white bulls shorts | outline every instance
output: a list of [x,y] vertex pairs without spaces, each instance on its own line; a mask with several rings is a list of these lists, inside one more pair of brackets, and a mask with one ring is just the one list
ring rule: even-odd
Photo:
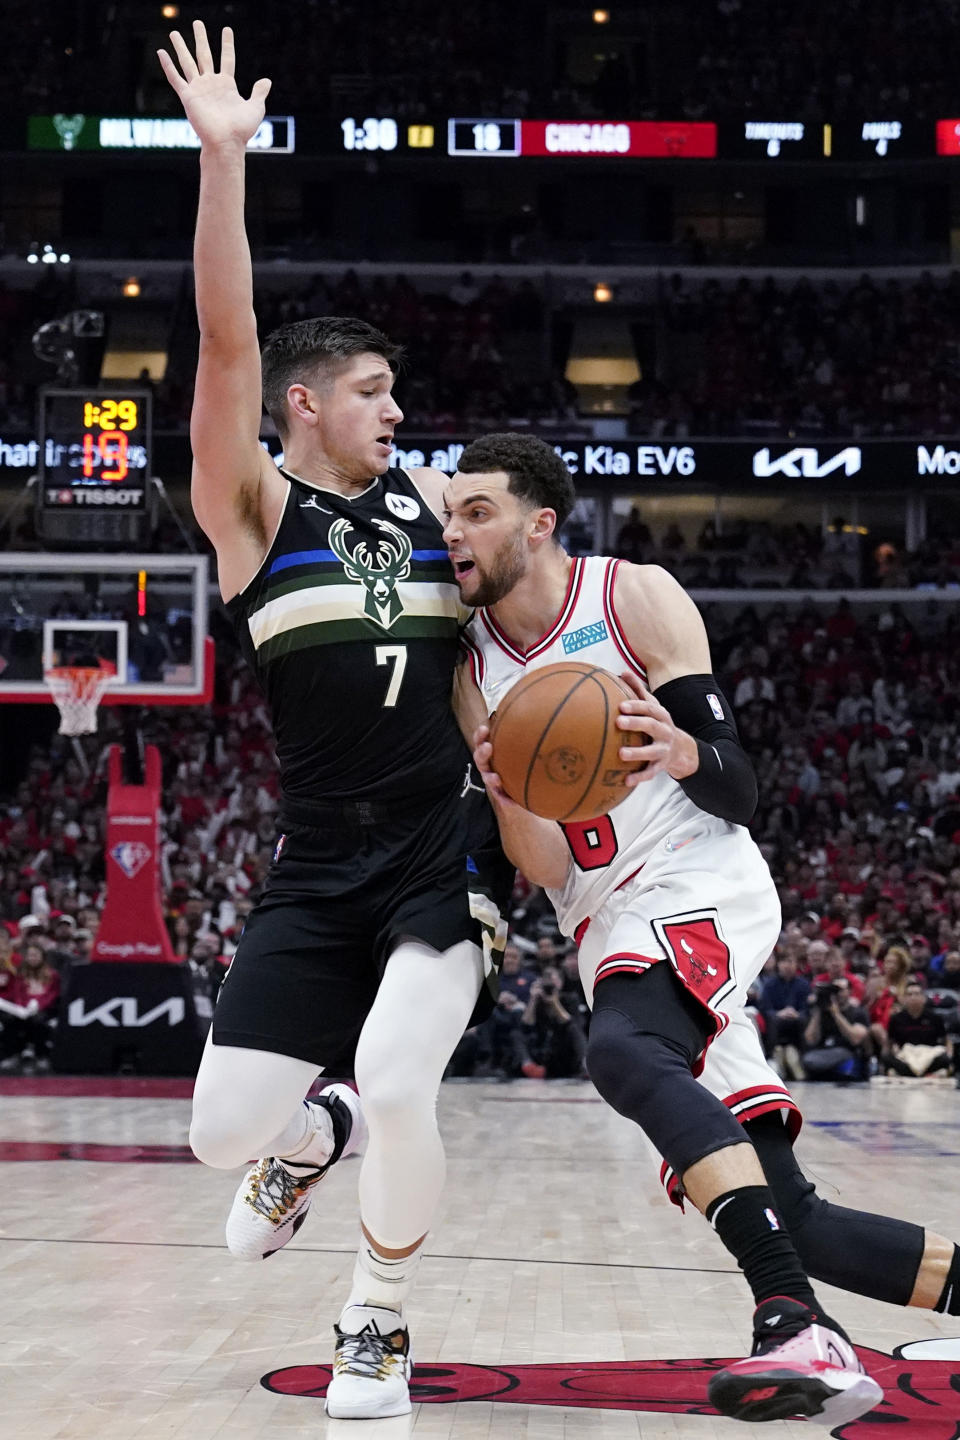
[[[674,851],[662,844],[636,875],[608,898],[587,924],[578,928],[580,976],[588,1001],[592,1006],[594,986],[612,974],[642,973],[654,963],[670,963],[688,991],[710,1011],[718,1028],[693,1070],[701,1082],[742,1121],[776,1110],[781,1111],[794,1137],[802,1124],[797,1105],[764,1056],[757,1030],[744,1008],[748,992],[772,952],[780,932],[781,916],[777,893],[765,861],[746,831],[738,828],[717,835],[710,827]],[[672,1198],[679,1202],[677,1179],[665,1164],[660,1174]]]

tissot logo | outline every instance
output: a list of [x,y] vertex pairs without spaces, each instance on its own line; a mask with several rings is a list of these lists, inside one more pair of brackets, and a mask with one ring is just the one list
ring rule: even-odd
[[862,453],[860,447],[850,446],[833,455],[822,456],[820,451],[812,447],[797,447],[772,460],[769,448],[765,447],[754,453],[752,465],[754,475],[763,478],[781,475],[791,478],[821,478],[841,469],[848,477],[858,473],[862,466]]

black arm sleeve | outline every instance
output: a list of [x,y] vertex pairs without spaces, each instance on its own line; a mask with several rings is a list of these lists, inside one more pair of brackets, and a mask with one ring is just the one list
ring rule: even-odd
[[754,814],[758,798],[757,782],[751,762],[741,746],[730,706],[712,674],[684,675],[663,685],[655,693],[655,697],[669,712],[675,724],[695,738],[700,758],[698,770],[678,783],[690,799],[702,810],[733,823],[746,824]]

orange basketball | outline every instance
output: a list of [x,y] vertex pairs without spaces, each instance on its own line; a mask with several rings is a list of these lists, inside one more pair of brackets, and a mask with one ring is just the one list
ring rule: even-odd
[[641,766],[627,766],[618,758],[620,746],[643,744],[643,737],[620,731],[615,724],[621,700],[635,698],[625,684],[610,672],[582,662],[561,662],[533,671],[512,687],[491,719],[493,766],[510,798],[540,817],[565,822],[591,819],[606,813],[627,797],[626,777]]

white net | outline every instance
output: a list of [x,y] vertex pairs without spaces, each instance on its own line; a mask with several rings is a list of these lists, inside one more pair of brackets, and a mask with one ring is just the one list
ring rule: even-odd
[[116,678],[116,671],[111,667],[60,666],[45,670],[44,677],[60,713],[59,733],[69,736],[93,733],[97,730],[97,709],[104,692]]

